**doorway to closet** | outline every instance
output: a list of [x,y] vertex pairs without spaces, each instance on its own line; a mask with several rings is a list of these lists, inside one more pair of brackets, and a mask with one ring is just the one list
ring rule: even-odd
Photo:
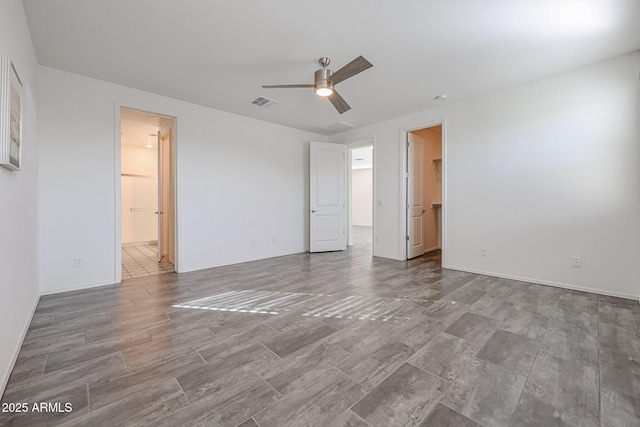
[[438,125],[407,132],[407,161],[406,180],[407,202],[407,259],[423,256],[433,257],[434,262],[441,263],[442,237],[442,193],[443,140],[442,136],[443,126]]
[[174,145],[175,119],[168,117],[122,108],[120,112],[121,141],[121,220],[122,280],[132,279],[171,272],[175,272],[175,149]]

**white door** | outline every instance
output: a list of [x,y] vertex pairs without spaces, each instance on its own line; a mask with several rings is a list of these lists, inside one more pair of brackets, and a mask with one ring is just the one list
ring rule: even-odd
[[407,195],[408,199],[407,214],[407,258],[410,259],[424,254],[423,229],[423,214],[425,214],[423,196],[424,145],[424,141],[415,135],[407,132]]
[[336,144],[317,142],[310,142],[310,222],[310,252],[346,250],[345,225],[345,146],[341,144]]

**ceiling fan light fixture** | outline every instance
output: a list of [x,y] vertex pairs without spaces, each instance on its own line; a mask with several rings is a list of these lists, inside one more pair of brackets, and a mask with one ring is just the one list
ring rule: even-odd
[[325,97],[332,95],[333,93],[332,85],[327,83],[323,83],[325,84],[319,84],[315,85],[315,90],[316,94],[320,96]]

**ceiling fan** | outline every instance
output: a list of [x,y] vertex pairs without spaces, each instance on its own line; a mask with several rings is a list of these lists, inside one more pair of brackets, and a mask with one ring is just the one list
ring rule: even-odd
[[341,114],[352,108],[347,103],[337,92],[333,86],[355,75],[372,67],[373,65],[363,57],[360,56],[355,59],[334,73],[330,69],[326,68],[330,63],[330,59],[326,57],[319,58],[319,62],[322,68],[316,71],[314,75],[314,84],[308,84],[272,85],[264,85],[263,88],[314,88],[317,95],[327,97],[339,113]]

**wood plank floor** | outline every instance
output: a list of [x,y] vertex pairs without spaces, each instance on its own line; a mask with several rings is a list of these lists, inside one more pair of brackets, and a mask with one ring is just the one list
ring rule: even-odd
[[[120,285],[42,297],[1,403],[29,403],[29,413],[0,413],[0,425],[130,426],[335,426],[640,426],[640,308],[638,302],[442,269],[438,253],[405,262],[370,257],[370,236],[360,234],[354,247],[345,252],[301,254],[177,275],[169,274],[133,280]],[[33,403],[62,403],[55,413],[32,412]],[[64,412],[65,403],[71,404],[72,411]]]

